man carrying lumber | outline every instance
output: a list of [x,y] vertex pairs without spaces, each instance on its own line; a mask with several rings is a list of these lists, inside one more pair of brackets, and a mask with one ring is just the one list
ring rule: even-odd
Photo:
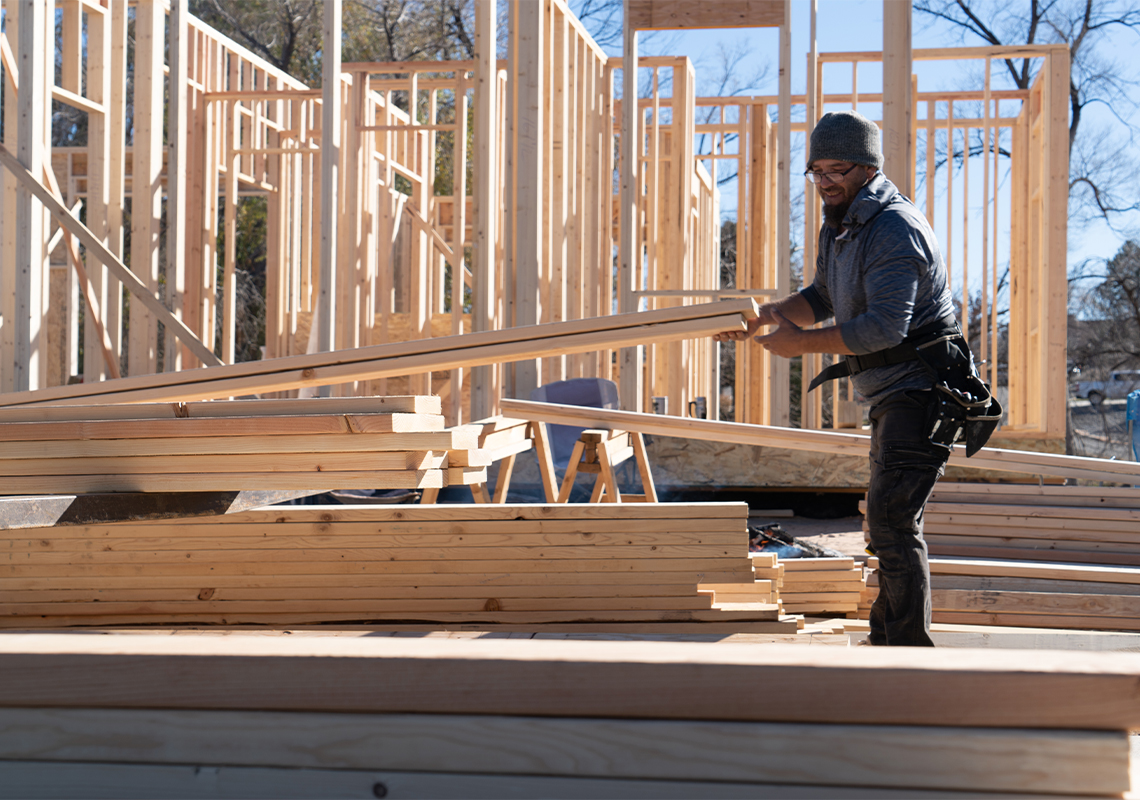
[[[806,176],[814,183],[824,205],[814,283],[782,299],[760,306],[760,316],[749,323],[748,330],[718,334],[719,341],[743,340],[765,325],[776,328],[754,339],[772,353],[789,358],[808,353],[838,353],[847,357],[823,371],[810,386],[850,374],[856,389],[871,406],[871,472],[866,514],[872,550],[879,559],[880,592],[870,614],[871,645],[933,646],[929,633],[931,607],[927,550],[922,535],[923,509],[956,441],[964,435],[970,454],[982,445],[1000,418],[1000,409],[979,377],[956,321],[945,267],[934,233],[919,210],[880,171],[883,161],[877,124],[853,111],[825,114],[812,132]],[[815,330],[809,326],[834,316],[836,325]]]

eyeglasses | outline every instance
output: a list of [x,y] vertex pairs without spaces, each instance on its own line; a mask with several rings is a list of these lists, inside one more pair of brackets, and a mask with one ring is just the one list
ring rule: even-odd
[[825,177],[830,183],[837,183],[857,166],[857,164],[843,171],[818,172],[810,170],[805,170],[804,174],[808,180],[815,184],[820,184]]

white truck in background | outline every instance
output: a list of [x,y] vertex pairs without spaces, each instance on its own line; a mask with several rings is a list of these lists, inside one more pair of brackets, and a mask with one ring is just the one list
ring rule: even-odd
[[1099,406],[1105,399],[1114,398],[1125,398],[1131,391],[1140,390],[1140,370],[1119,370],[1111,373],[1108,380],[1098,381],[1078,381],[1075,393],[1078,398],[1088,399],[1092,405]]

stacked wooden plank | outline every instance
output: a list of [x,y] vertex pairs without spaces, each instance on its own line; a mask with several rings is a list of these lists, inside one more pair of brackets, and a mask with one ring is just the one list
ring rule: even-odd
[[961,483],[938,484],[927,508],[924,533],[932,554],[968,558],[983,557],[1124,565],[1140,565],[1140,489],[1123,487],[988,485]]
[[702,584],[700,589],[714,593],[716,603],[753,601],[777,603],[782,610],[789,614],[847,614],[856,612],[861,595],[867,588],[862,565],[856,565],[854,558],[803,558],[781,559],[770,553],[751,553],[756,580],[749,584]]
[[779,585],[783,570],[776,555],[771,553],[748,553],[753,567],[752,579],[744,582],[724,583],[702,582],[699,588],[702,592],[711,594],[716,605],[730,603],[753,603],[774,604],[783,611],[779,594]]
[[777,606],[769,603],[733,603],[714,608],[710,597],[697,591],[698,582],[750,582],[754,573],[746,551],[746,504],[584,505],[278,506],[210,519],[61,527],[44,530],[2,532],[4,560],[0,565],[0,624],[9,627],[108,624],[256,623],[285,624],[350,621],[523,625],[563,623],[620,624],[696,623],[704,632],[795,632],[796,619],[781,621]]
[[1130,789],[1128,729],[1140,726],[1139,655],[1042,652],[1031,659],[1012,651],[823,648],[661,642],[477,640],[312,636],[291,636],[115,634],[101,636],[9,634],[0,646],[0,785],[11,796],[206,796],[267,796],[720,798],[1119,797]]
[[[535,439],[526,421],[496,416],[462,426],[477,437],[472,448],[453,450],[449,452],[446,486],[470,485],[474,500],[480,503],[505,502],[513,471],[516,456],[533,448]],[[501,461],[498,479],[493,498],[486,485],[488,467]],[[436,502],[439,491],[438,487],[424,490],[421,502],[428,504]],[[540,461],[546,457],[545,439],[539,442]]]
[[939,483],[925,509],[924,533],[931,555],[970,558],[989,558],[1125,565],[1140,565],[1140,488],[1084,486],[959,483]]
[[756,303],[750,298],[639,312],[396,343],[204,368],[0,395],[0,406],[59,405],[89,405],[94,402],[149,403],[214,399],[378,379],[512,361],[587,352],[651,342],[660,343],[706,336],[730,329],[744,330],[745,320],[757,316]]
[[[1140,567],[984,559],[930,558],[933,621],[942,623],[1047,628],[1066,628],[1090,630],[1140,631]],[[868,590],[877,593],[877,576],[873,574],[868,579]],[[868,564],[878,566],[872,558]]]
[[779,561],[784,570],[782,582],[779,586],[779,597],[786,612],[793,614],[844,614],[856,612],[860,596],[865,587],[865,580],[862,566],[856,564],[853,558],[794,558]]
[[183,403],[0,409],[0,474],[6,494],[67,494],[81,492],[185,492],[198,491],[428,488],[446,485],[449,453],[476,447],[475,432],[462,429],[445,430],[439,397],[326,398]]

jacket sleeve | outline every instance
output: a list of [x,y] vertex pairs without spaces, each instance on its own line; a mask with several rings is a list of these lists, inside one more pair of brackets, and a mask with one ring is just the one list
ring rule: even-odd
[[821,322],[833,316],[834,312],[829,290],[826,280],[826,273],[823,268],[824,262],[825,244],[821,231],[815,274],[813,283],[803,288],[800,293],[807,301],[813,310],[815,322]]
[[920,278],[933,262],[933,256],[919,228],[902,213],[883,212],[879,224],[872,226],[862,244],[864,256],[862,284],[866,299],[866,311],[841,325],[841,335],[845,344],[856,354],[865,354],[898,345],[907,335],[914,312]]

